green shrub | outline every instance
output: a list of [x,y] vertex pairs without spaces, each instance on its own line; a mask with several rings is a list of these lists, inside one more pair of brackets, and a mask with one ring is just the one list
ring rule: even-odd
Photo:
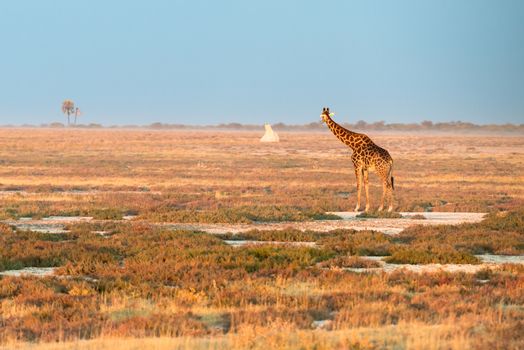
[[373,256],[378,256],[389,255],[392,247],[391,237],[382,233],[373,231],[338,230],[325,234],[325,235],[316,242],[325,249],[329,249],[339,253],[364,256],[368,255]]
[[324,236],[328,236],[328,233],[322,233],[311,231],[303,231],[291,228],[279,230],[251,230],[246,232],[231,234],[231,233],[219,236],[220,238],[228,240],[245,240],[268,241],[293,242],[309,242],[316,241]]
[[289,222],[316,220],[338,220],[340,217],[320,211],[288,206],[244,206],[229,208],[219,208],[215,210],[203,210],[175,208],[170,206],[162,205],[157,208],[153,211],[141,214],[140,218],[156,221],[165,222],[170,222],[191,223],[195,222],[202,223],[242,223],[265,222],[276,222],[291,221]]
[[435,248],[428,247],[427,249],[419,248],[401,248],[393,252],[391,256],[385,258],[385,261],[389,263],[400,264],[429,264],[433,263],[444,264],[477,264],[481,261],[476,257],[470,254],[450,249],[446,249],[441,247]]
[[372,260],[361,258],[357,256],[338,256],[319,263],[319,267],[328,268],[376,268],[382,266],[379,262]]
[[369,212],[371,211],[363,212],[361,213],[356,215],[357,218],[402,218],[401,214],[397,212],[391,212],[384,210],[380,211],[375,211]]
[[524,234],[524,209],[518,209],[520,210],[512,211],[500,212],[488,214],[484,220],[480,223],[481,225],[496,231],[513,231],[519,233]]
[[520,211],[506,212],[488,215],[484,220],[478,223],[454,225],[443,225],[431,226],[419,225],[408,228],[395,237],[395,242],[412,245],[427,244],[439,244],[448,245],[459,251],[471,254],[503,254],[512,255],[524,253],[524,211]]
[[123,216],[123,212],[121,210],[112,208],[103,208],[105,209],[100,209],[90,210],[89,215],[98,220],[122,220]]

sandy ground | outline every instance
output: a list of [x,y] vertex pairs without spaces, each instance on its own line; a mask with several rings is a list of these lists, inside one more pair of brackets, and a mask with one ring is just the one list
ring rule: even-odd
[[[357,218],[358,212],[334,212],[330,213],[340,216],[343,220],[322,220],[303,222],[285,222],[241,224],[215,224],[193,223],[153,223],[172,229],[194,230],[213,234],[240,233],[256,229],[261,230],[275,230],[287,228],[291,228],[304,231],[309,230],[313,231],[326,232],[337,229],[374,230],[389,234],[397,234],[406,228],[415,225],[430,225],[472,223],[481,221],[485,213],[438,212],[411,213],[401,212],[402,218],[396,219]],[[35,220],[28,218],[22,218],[18,220],[5,220],[2,222],[20,229],[48,233],[64,233],[64,225],[79,222],[96,222],[90,217],[61,217],[56,216]],[[413,215],[423,215],[426,219],[413,219]],[[132,216],[123,219],[132,220]]]
[[27,267],[22,269],[16,270],[8,270],[0,272],[0,275],[4,276],[8,276],[19,277],[24,275],[31,276],[43,277],[53,275],[56,268],[54,267]]
[[379,262],[382,266],[375,268],[345,268],[344,270],[363,273],[376,272],[383,272],[390,273],[401,270],[419,273],[432,273],[441,271],[448,272],[455,272],[474,273],[486,269],[497,269],[500,265],[509,263],[514,264],[524,264],[524,256],[508,256],[484,254],[486,255],[475,255],[483,262],[480,264],[393,264],[387,263],[382,260],[385,257],[362,257],[362,258]]
[[[196,230],[214,234],[235,233],[239,233],[249,231],[254,229],[263,230],[275,230],[287,228],[292,228],[304,231],[309,230],[313,231],[326,232],[337,229],[372,230],[378,231],[388,234],[397,234],[408,227],[415,225],[432,225],[449,224],[472,223],[481,221],[486,213],[400,213],[404,218],[394,219],[358,218],[358,212],[334,212],[330,213],[340,216],[343,220],[323,220],[303,222],[256,223],[250,224],[185,224],[169,223],[165,225],[173,229],[181,229]],[[411,219],[410,217],[417,215],[424,215],[425,219]]]

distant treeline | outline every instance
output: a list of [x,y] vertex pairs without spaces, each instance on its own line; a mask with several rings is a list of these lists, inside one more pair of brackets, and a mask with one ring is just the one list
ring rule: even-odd
[[[431,121],[424,121],[420,123],[386,123],[382,121],[370,123],[361,120],[353,124],[349,123],[341,123],[342,126],[350,130],[363,131],[382,131],[405,132],[422,132],[426,131],[437,132],[482,133],[507,133],[524,134],[524,124],[491,124],[479,125],[467,122],[455,121],[457,122],[442,122],[434,123]],[[22,125],[22,127],[63,128],[71,127],[83,129],[99,129],[103,128],[110,129],[120,128],[131,129],[179,130],[234,130],[257,131],[263,130],[263,125],[234,123],[211,125],[190,125],[178,124],[154,123],[147,125],[118,125],[104,126],[100,124],[81,124],[73,126],[68,126],[62,123],[55,122],[55,123],[36,125]],[[273,129],[277,131],[321,131],[326,130],[326,126],[320,121],[306,124],[300,124],[294,125],[290,124],[278,123],[272,125]],[[19,127],[21,126],[5,125],[2,127]]]

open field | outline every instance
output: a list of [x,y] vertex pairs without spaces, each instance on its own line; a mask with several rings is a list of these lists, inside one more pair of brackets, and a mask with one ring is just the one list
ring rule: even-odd
[[[12,270],[0,279],[0,345],[7,349],[129,349],[245,349],[332,349],[463,349],[467,348],[514,349],[524,348],[524,161],[524,137],[371,135],[376,143],[389,150],[395,161],[396,209],[401,217],[358,218],[347,210],[355,205],[355,182],[348,151],[329,133],[280,133],[280,144],[260,144],[260,133],[193,131],[0,129],[0,271]],[[377,207],[382,189],[374,174],[371,179],[372,206]],[[43,273],[39,276],[10,273],[24,268]]]
[[[329,133],[282,133],[279,144],[260,144],[258,133],[221,132],[159,131],[1,129],[0,134],[0,219],[26,216],[41,217],[52,215],[81,215],[102,218],[118,218],[127,213],[136,214],[147,220],[185,222],[231,222],[306,220],[326,211],[346,211],[355,205],[355,179],[347,148]],[[498,208],[516,208],[524,203],[524,137],[452,136],[378,136],[373,139],[391,152],[395,161],[397,211],[422,211],[431,207],[434,211],[486,212]],[[374,206],[378,206],[381,186],[373,174],[370,185]]]

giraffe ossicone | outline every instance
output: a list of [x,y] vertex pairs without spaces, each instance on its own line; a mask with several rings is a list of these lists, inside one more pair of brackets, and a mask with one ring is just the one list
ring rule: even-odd
[[389,203],[388,212],[393,211],[393,192],[394,188],[393,167],[393,160],[388,151],[378,146],[366,135],[348,130],[338,124],[332,119],[335,113],[330,113],[329,108],[324,107],[321,116],[322,121],[326,123],[329,128],[338,139],[351,148],[353,152],[351,157],[355,170],[355,174],[357,182],[357,201],[355,211],[359,211],[361,202],[361,190],[362,182],[364,182],[366,201],[365,211],[370,210],[369,189],[369,171],[374,170],[382,181],[383,189],[381,204],[378,211],[383,210],[386,198]]

